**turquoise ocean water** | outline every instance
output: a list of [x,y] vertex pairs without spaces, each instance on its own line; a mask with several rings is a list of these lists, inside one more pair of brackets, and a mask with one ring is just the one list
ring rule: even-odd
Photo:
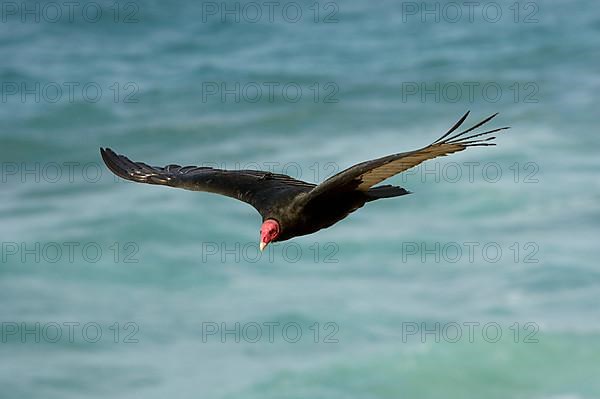
[[[399,2],[386,0],[378,2],[201,2],[82,2],[69,8],[53,2],[3,2],[1,18],[0,191],[0,397],[7,398],[406,398],[495,398],[578,399],[600,397],[600,335],[598,246],[600,211],[598,115],[600,19],[595,1],[484,2],[471,10],[461,2]],[[468,109],[471,123],[500,111],[492,126],[513,126],[497,138],[498,147],[478,148],[437,160],[391,180],[415,193],[409,196],[372,203],[331,229],[272,246],[262,257],[256,252],[260,217],[251,207],[224,197],[117,181],[100,162],[101,145],[154,165],[173,163],[271,170],[316,182],[356,162],[425,145],[438,138]]]

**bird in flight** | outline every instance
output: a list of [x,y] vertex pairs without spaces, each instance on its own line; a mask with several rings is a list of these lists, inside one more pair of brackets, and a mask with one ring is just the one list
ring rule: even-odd
[[380,199],[402,196],[411,193],[404,188],[390,185],[374,186],[391,177],[407,170],[427,160],[461,151],[469,147],[495,145],[491,140],[496,138],[492,134],[509,128],[497,128],[478,133],[474,131],[491,120],[497,113],[467,129],[455,133],[468,117],[468,111],[452,128],[432,144],[417,150],[390,155],[354,165],[329,178],[318,185],[299,180],[286,175],[254,170],[227,170],[205,167],[170,165],[163,167],[154,167],[141,162],[134,162],[123,155],[117,154],[109,148],[99,150],[104,162],[113,173],[125,180],[219,194],[234,198],[252,205],[262,216],[259,247],[261,251],[270,243],[287,240],[297,236],[310,234],[333,225],[369,202]]

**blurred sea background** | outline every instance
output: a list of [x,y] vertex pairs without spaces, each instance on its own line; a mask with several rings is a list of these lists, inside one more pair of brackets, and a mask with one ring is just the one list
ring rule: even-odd
[[[0,42],[2,95],[0,107],[0,242],[0,396],[7,398],[361,398],[527,398],[578,399],[600,397],[600,272],[598,264],[600,205],[598,117],[600,17],[595,1],[485,1],[471,11],[462,2],[291,2],[265,3],[133,1],[77,2],[71,16],[66,6],[49,2],[3,2]],[[329,230],[272,246],[262,257],[256,252],[260,217],[250,206],[225,197],[119,181],[102,165],[98,147],[108,147],[150,165],[182,164],[271,170],[316,182],[359,161],[418,148],[438,139],[467,110],[473,111],[467,125],[499,111],[491,127],[513,126],[497,138],[498,147],[477,148],[435,160],[391,181],[415,192],[409,196],[372,203]]]

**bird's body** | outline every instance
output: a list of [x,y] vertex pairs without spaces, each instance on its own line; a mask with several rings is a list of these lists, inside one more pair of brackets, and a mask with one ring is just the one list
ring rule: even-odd
[[468,136],[464,136],[492,119],[493,115],[473,127],[448,138],[466,119],[468,112],[443,136],[431,145],[415,151],[397,154],[357,164],[337,174],[318,185],[295,179],[286,175],[250,170],[233,171],[203,167],[171,165],[164,167],[153,167],[141,162],[134,162],[108,149],[101,149],[103,160],[112,172],[125,179],[140,182],[222,194],[250,204],[261,214],[263,221],[261,232],[261,249],[270,242],[287,240],[294,237],[310,234],[333,225],[361,207],[367,202],[410,194],[403,188],[391,185],[372,187],[385,179],[411,168],[426,160],[459,151],[471,146],[495,145],[487,142],[495,137],[471,140],[507,128],[500,128]]

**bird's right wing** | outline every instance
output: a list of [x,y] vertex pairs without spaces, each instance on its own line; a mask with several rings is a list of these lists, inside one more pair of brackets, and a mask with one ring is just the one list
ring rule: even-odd
[[290,176],[261,171],[247,170],[226,170],[207,167],[168,165],[164,167],[155,167],[142,162],[135,162],[122,155],[117,154],[109,148],[100,150],[103,159],[108,168],[115,174],[124,179],[142,183],[162,185],[196,191],[201,191],[219,194],[234,198],[252,205],[262,214],[262,210],[269,206],[274,199],[288,196],[294,196],[302,192],[310,191],[316,185],[295,179]]
[[319,185],[301,199],[305,204],[321,196],[336,192],[340,193],[352,191],[367,191],[377,184],[395,175],[414,167],[427,160],[457,152],[473,146],[488,146],[496,144],[490,142],[494,137],[489,135],[509,128],[504,127],[473,134],[468,134],[493,119],[497,114],[491,116],[471,127],[451,136],[463,123],[469,115],[468,111],[447,133],[431,144],[418,150],[395,154],[357,164],[333,176]]

